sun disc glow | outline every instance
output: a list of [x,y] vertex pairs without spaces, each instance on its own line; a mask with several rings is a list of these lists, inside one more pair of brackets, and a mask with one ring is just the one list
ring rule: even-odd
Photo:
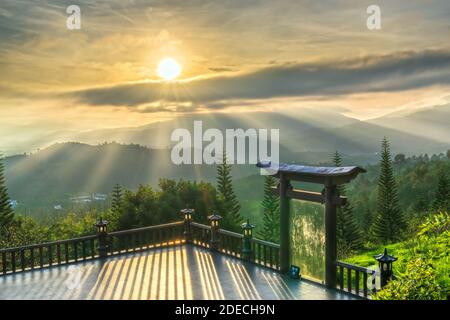
[[157,69],[158,75],[162,78],[166,80],[172,80],[178,77],[181,73],[181,67],[179,63],[174,59],[170,58],[166,58],[161,61],[160,62]]

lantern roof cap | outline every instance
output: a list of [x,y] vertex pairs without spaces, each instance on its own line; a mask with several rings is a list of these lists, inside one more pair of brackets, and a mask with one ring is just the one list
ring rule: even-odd
[[186,213],[189,214],[193,213],[195,210],[190,208],[185,208],[180,210],[181,213],[186,214]]
[[379,254],[374,256],[375,259],[380,262],[392,262],[397,261],[398,258],[395,257],[388,254],[387,249],[386,247],[383,254]]
[[216,213],[211,214],[213,215],[208,216],[208,220],[218,220],[222,219],[222,216],[221,216]]
[[251,224],[250,223],[248,218],[247,221],[241,224],[241,228],[246,229],[251,229],[255,228],[255,225]]
[[101,216],[100,219],[93,225],[98,226],[103,226],[108,224],[110,223],[106,220],[104,220]]

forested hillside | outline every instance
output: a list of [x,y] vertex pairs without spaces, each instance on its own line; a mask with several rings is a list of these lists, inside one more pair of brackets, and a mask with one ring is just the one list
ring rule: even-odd
[[[439,155],[406,157],[400,154],[393,163],[393,167],[398,189],[399,203],[400,207],[405,214],[408,220],[420,220],[420,217],[431,209],[439,183],[439,178],[445,173],[450,177],[450,160],[445,153]],[[359,176],[347,186],[347,195],[354,208],[354,214],[357,222],[364,231],[368,231],[376,213],[377,201],[377,185],[380,169],[379,164],[363,166],[368,172]],[[259,203],[263,196],[263,190],[264,178],[258,175],[254,175],[235,181],[236,192],[240,196],[244,212],[248,212],[257,221],[261,215],[261,210]],[[320,191],[320,186],[314,185],[298,184],[297,187]],[[354,164],[344,160],[344,165]],[[330,160],[333,155],[329,154]]]
[[[88,194],[99,193],[106,194],[110,192],[113,185],[117,183],[126,188],[136,190],[140,184],[147,184],[156,187],[160,178],[194,180],[215,181],[215,167],[208,165],[174,165],[170,159],[170,149],[153,149],[136,144],[128,145],[116,143],[106,143],[99,145],[91,145],[73,142],[56,144],[32,154],[24,154],[4,158],[6,179],[11,198],[19,202],[19,209],[25,209],[32,214],[34,209],[39,208],[46,210],[57,204],[67,206],[69,198]],[[326,161],[329,157],[329,153],[323,152],[302,152],[292,153],[281,146],[280,150],[282,161],[292,161],[308,164],[315,164]],[[253,165],[234,165],[232,174],[235,182],[252,175],[259,175],[259,170]],[[375,154],[353,156],[343,155],[346,161],[352,163],[373,163],[378,158]],[[242,190],[245,194],[249,192],[248,198],[253,199],[253,188]],[[253,181],[252,177],[248,183],[246,178],[237,183],[247,185]]]
[[[124,145],[113,143],[94,146],[77,143],[54,144],[55,145],[30,155],[22,155],[11,157],[5,159],[7,185],[12,199],[17,200],[20,206],[29,210],[36,207],[51,208],[56,204],[66,204],[71,197],[87,194],[98,193],[109,194],[115,184],[119,184],[125,188],[135,190],[142,184],[157,185],[160,178],[213,181],[215,177],[215,166],[197,165],[175,166],[170,160],[170,149],[151,149],[137,145]],[[254,166],[245,166],[241,168],[237,166],[233,173],[241,177],[246,175],[248,171],[258,172]]]

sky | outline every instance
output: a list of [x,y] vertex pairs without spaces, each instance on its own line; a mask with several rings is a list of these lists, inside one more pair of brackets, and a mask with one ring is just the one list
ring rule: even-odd
[[[35,135],[43,135],[60,130],[77,131],[142,125],[192,113],[271,111],[295,112],[303,107],[341,110],[344,115],[362,120],[374,118],[394,112],[445,104],[450,101],[450,2],[446,0],[333,1],[239,0],[202,1],[198,0],[158,0],[152,1],[130,0],[72,0],[66,1],[34,0],[1,0],[0,5],[0,134],[19,132]],[[163,81],[156,72],[159,61],[168,57],[175,59],[182,67],[181,76],[174,81]],[[81,30],[68,30],[66,7],[76,4],[81,8]],[[377,4],[381,10],[381,30],[367,29],[367,6]]]

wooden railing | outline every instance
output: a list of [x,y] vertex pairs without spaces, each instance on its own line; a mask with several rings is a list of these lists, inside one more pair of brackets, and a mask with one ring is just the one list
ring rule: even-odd
[[[72,239],[5,249],[0,249],[0,275],[38,269],[92,259],[99,258],[100,235],[91,235]],[[161,247],[183,244],[186,240],[184,234],[186,224],[182,221],[172,223],[121,231],[107,233],[104,238],[107,245],[106,255],[110,256]],[[374,271],[369,269],[339,261],[336,266],[337,270],[337,289],[363,297],[369,297],[374,287]],[[279,252],[281,247],[277,244],[254,238],[250,240],[251,253],[246,257],[247,261],[276,270],[280,268]],[[217,251],[224,254],[238,258],[243,259],[242,251],[244,243],[243,234],[220,229],[216,231]],[[211,226],[191,222],[189,230],[188,242],[206,248],[210,248],[212,233]]]
[[252,239],[252,245],[253,261],[258,264],[274,269],[279,270],[280,266],[279,252],[280,246],[277,244],[265,241],[258,239]]
[[222,229],[218,231],[219,248],[219,252],[232,256],[240,258],[242,250],[243,235],[238,233],[233,232]]
[[98,237],[95,235],[66,240],[64,240],[4,249],[0,249],[0,271],[2,275],[10,273],[22,272],[28,270],[39,269],[55,265],[60,265],[96,258],[98,254],[97,250],[98,242]]
[[[249,260],[250,261],[259,265],[277,270],[279,270],[279,245],[277,244],[253,238],[251,241],[252,254]],[[218,247],[217,250],[222,253],[233,257],[242,258],[243,240],[243,235],[238,233],[233,232],[222,229],[217,230]],[[210,247],[211,232],[211,228],[212,227],[192,222],[191,225],[191,241],[193,244],[208,248]]]
[[196,245],[203,246],[201,247],[209,248],[211,236],[211,227],[209,226],[193,222],[191,222],[191,242]]
[[112,232],[107,234],[108,255],[113,255],[130,252],[134,252],[151,248],[169,246],[184,243],[183,232],[183,221],[147,227],[128,230]]
[[[30,270],[39,269],[97,258],[99,257],[99,235],[92,235],[66,240],[56,241],[32,245],[4,249],[0,249],[0,275],[2,275]],[[108,248],[107,255],[115,255],[128,252],[133,252],[150,248],[174,245],[184,243],[183,234],[183,222],[175,222],[166,224],[142,228],[120,231],[108,233],[106,236]]]
[[[370,296],[375,287],[375,270],[371,270],[367,268],[362,267],[339,261],[337,263],[337,273],[338,289],[366,298]],[[370,278],[370,284],[368,282]]]

